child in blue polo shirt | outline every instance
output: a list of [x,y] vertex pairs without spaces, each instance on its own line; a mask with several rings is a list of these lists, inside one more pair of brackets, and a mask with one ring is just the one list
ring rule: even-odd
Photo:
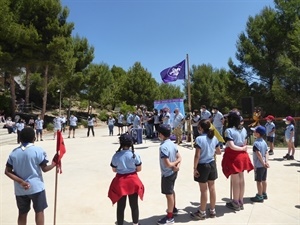
[[267,197],[266,191],[267,187],[267,181],[266,183],[267,175],[267,168],[269,168],[268,159],[268,148],[267,144],[263,138],[263,137],[266,133],[266,129],[262,126],[259,126],[255,128],[250,128],[255,131],[254,132],[254,136],[256,139],[253,145],[253,163],[255,170],[255,180],[257,184],[257,190],[258,192],[255,197],[249,199],[252,201],[255,202],[263,202]]
[[30,209],[30,205],[32,200],[36,216],[35,215],[37,225],[44,225],[44,209],[47,208],[47,204],[43,179],[41,171],[48,172],[56,166],[57,155],[53,160],[51,165],[47,165],[48,162],[46,153],[41,147],[34,146],[35,133],[32,127],[25,127],[20,133],[20,137],[21,145],[12,151],[7,161],[6,165],[5,174],[14,181],[14,186],[16,198],[17,206],[19,210],[18,220],[18,224],[26,225],[28,213]]
[[288,148],[288,153],[282,158],[289,160],[294,160],[295,148],[294,142],[295,140],[295,128],[294,126],[295,122],[293,117],[289,116],[282,120],[285,121],[286,125],[287,125],[285,131],[285,141],[287,142]]
[[112,181],[109,189],[108,196],[111,200],[114,205],[117,201],[117,225],[123,225],[124,219],[124,212],[126,205],[126,200],[128,195],[131,212],[133,223],[133,225],[138,225],[139,216],[138,197],[143,199],[144,191],[144,187],[142,183],[137,174],[142,168],[142,164],[140,156],[134,152],[133,140],[129,133],[125,133],[120,135],[120,146],[117,152],[113,156],[110,164],[114,173],[116,171],[116,175]]
[[171,132],[171,128],[169,124],[162,124],[158,127],[159,139],[163,142],[161,142],[159,150],[160,150],[159,155],[160,159],[161,179],[161,192],[166,195],[167,201],[167,215],[161,219],[156,224],[160,225],[174,224],[174,217],[173,215],[179,213],[175,205],[175,196],[174,187],[181,161],[181,157],[178,151],[177,147],[170,139]]

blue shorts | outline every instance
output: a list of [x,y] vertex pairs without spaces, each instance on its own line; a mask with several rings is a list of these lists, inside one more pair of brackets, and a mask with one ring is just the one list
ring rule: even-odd
[[47,204],[45,190],[42,191],[31,195],[16,196],[17,208],[18,206],[19,211],[19,215],[25,214],[29,212],[30,210],[31,200],[33,204],[33,207],[36,213],[41,212],[49,206]]
[[36,129],[36,134],[39,135],[37,134],[42,134],[42,131],[44,130],[40,129]]

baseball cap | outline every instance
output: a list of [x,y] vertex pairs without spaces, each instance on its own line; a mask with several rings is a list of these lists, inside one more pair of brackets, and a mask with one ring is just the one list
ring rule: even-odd
[[254,128],[251,128],[251,130],[255,131],[255,132],[260,134],[261,136],[265,135],[266,131],[265,127],[261,126],[258,126]]
[[158,132],[165,136],[165,137],[169,137],[171,134],[171,129],[170,125],[166,124],[161,124],[158,128]]
[[288,116],[284,119],[282,120],[284,121],[293,121],[294,120],[292,116]]
[[275,116],[269,115],[268,116],[264,118],[267,120],[272,120],[272,122],[275,118],[273,117]]

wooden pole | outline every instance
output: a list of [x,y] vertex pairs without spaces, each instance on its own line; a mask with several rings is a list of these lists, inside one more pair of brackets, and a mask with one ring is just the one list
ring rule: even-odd
[[192,142],[191,133],[191,95],[190,78],[189,61],[189,57],[187,53],[186,57],[187,65],[188,81],[187,85],[188,97],[188,109],[189,113],[188,128],[188,135],[187,140],[188,142]]
[[57,194],[58,180],[58,176],[57,167],[56,165],[55,178],[55,187],[54,202],[54,215],[53,224],[56,225],[56,217],[57,201]]
[[[55,187],[54,202],[54,215],[53,224],[56,225],[56,219],[57,203],[57,197],[58,181],[58,165],[59,167],[58,163],[56,166],[55,175]],[[58,135],[60,131],[57,131],[57,136],[56,134],[57,139],[56,154],[58,154],[59,149],[58,144],[59,146],[59,135]]]

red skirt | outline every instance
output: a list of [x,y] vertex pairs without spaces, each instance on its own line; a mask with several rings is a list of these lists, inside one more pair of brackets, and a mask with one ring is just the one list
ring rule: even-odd
[[112,181],[109,188],[108,195],[114,205],[121,197],[128,195],[131,195],[137,193],[139,196],[141,200],[143,200],[144,192],[144,186],[138,176],[137,173],[131,173],[129,174],[116,174],[115,178]]
[[246,170],[249,172],[250,171],[254,169],[254,168],[247,152],[245,151],[236,151],[226,146],[222,161],[222,170],[224,174],[227,178],[232,174],[234,174],[242,172]]

